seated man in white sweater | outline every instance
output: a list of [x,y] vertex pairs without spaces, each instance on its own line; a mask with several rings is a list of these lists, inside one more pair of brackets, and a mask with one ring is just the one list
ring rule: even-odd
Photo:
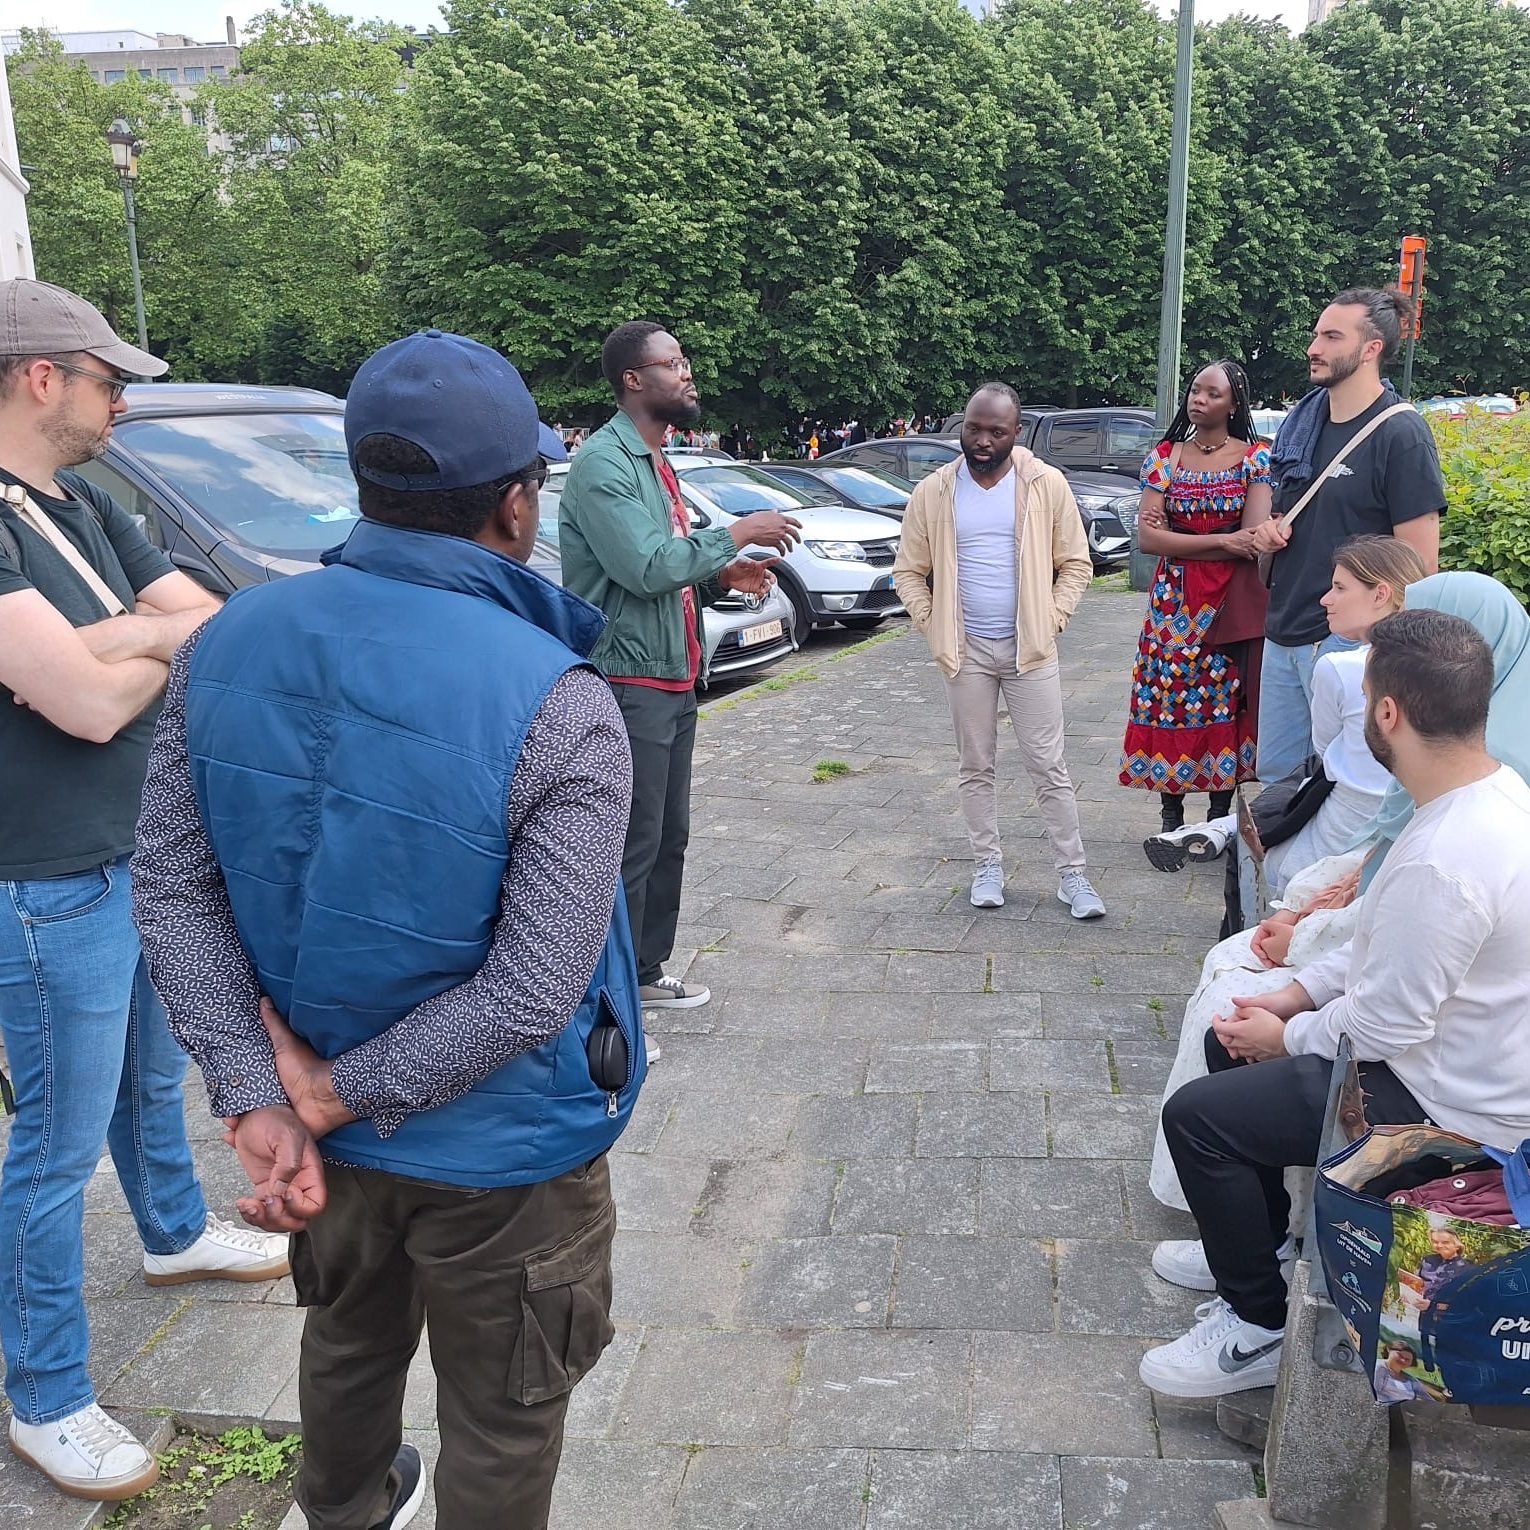
[[1207,1397],[1272,1384],[1279,1364],[1287,1298],[1278,1255],[1290,1217],[1282,1170],[1316,1162],[1332,1062],[1341,1034],[1354,1044],[1372,1125],[1427,1121],[1493,1145],[1512,1149],[1530,1134],[1530,787],[1486,752],[1484,734],[1494,674],[1490,650],[1471,624],[1443,612],[1416,609],[1388,617],[1375,627],[1366,671],[1367,741],[1418,805],[1363,898],[1352,945],[1299,972],[1295,981],[1216,1020],[1206,1043],[1212,1074],[1183,1086],[1164,1106],[1164,1130],[1187,1201],[1197,1221],[1217,1293],[1189,1334],[1145,1354],[1140,1370],[1145,1384],[1172,1397]]

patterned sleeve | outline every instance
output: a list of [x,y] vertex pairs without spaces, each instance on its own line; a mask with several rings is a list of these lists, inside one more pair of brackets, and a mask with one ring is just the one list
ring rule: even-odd
[[1271,481],[1271,449],[1268,443],[1258,442],[1251,446],[1244,459],[1244,473],[1247,486],[1262,485],[1269,485]]
[[1170,462],[1172,451],[1172,444],[1163,441],[1146,456],[1141,470],[1140,482],[1143,489],[1167,493],[1171,481]]

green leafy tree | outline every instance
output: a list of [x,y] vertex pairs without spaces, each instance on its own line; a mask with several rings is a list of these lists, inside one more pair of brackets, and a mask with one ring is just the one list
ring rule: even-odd
[[[1173,39],[1164,23],[1139,0],[1011,0],[998,19],[1008,59],[1009,120],[1022,126],[1007,170],[1009,204],[1040,229],[1040,248],[1029,267],[1014,274],[1036,286],[1026,327],[1016,338],[1014,365],[1025,395],[1070,403],[1151,402],[1154,381],[1172,107]],[[1205,208],[1216,205],[1216,165],[1197,153],[1192,180],[1186,267],[1187,300],[1206,284],[1210,227]]]
[[740,207],[741,315],[729,363],[719,371],[717,399],[707,401],[719,416],[772,424],[804,410],[842,408],[854,414],[877,389],[866,373],[866,357],[878,368],[895,351],[889,324],[858,292],[858,256],[866,217],[868,154],[852,128],[862,95],[878,69],[859,7],[846,0],[692,0],[688,8],[720,67],[721,105],[737,132],[738,158],[725,174]]
[[1517,6],[1474,0],[1373,0],[1367,5],[1346,6],[1304,40],[1314,56],[1333,72],[1345,110],[1344,130],[1352,135],[1373,121],[1384,140],[1363,178],[1345,180],[1335,201],[1334,242],[1351,262],[1352,281],[1395,281],[1400,235],[1417,232],[1430,237],[1424,333],[1416,357],[1420,390],[1483,392],[1522,385],[1530,368],[1530,297],[1524,277],[1524,256],[1530,245],[1530,16]]
[[361,359],[400,332],[401,320],[384,278],[389,246],[388,167],[403,116],[408,34],[384,23],[353,21],[309,0],[285,0],[281,6],[254,17],[237,76],[206,91],[207,106],[228,146],[223,156],[229,217],[242,233],[235,268],[253,317],[255,334],[243,367],[248,376],[269,382],[305,383],[343,392]]
[[203,359],[231,341],[237,350],[244,323],[237,284],[229,283],[226,262],[234,234],[204,134],[163,83],[134,78],[109,85],[95,83],[84,64],[68,62],[56,38],[32,31],[8,62],[18,144],[32,184],[28,213],[38,277],[79,292],[100,307],[120,333],[132,336],[135,322],[123,192],[103,136],[115,117],[125,117],[144,142],[135,191],[144,294],[151,348],[175,362],[178,376],[197,375]]
[[421,56],[408,98],[410,123],[396,181],[396,289],[412,320],[457,329],[501,347],[527,374],[545,410],[593,417],[610,408],[597,363],[603,334],[623,319],[646,317],[671,325],[695,359],[700,391],[713,393],[754,313],[742,279],[743,180],[748,176],[736,130],[722,106],[729,92],[703,30],[687,12],[660,0],[460,0],[448,10],[449,31]]
[[1254,395],[1272,402],[1304,394],[1309,388],[1305,354],[1313,322],[1329,297],[1353,281],[1353,238],[1338,227],[1340,205],[1373,182],[1385,150],[1382,130],[1368,116],[1351,111],[1337,72],[1278,23],[1235,17],[1202,32],[1197,45],[1197,107],[1206,125],[1199,160],[1219,165],[1220,194],[1206,283],[1187,308],[1184,333],[1198,360],[1227,354],[1247,366]]

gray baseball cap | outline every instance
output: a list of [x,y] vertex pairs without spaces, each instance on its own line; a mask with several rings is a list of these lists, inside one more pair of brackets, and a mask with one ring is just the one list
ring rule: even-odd
[[158,377],[168,370],[169,363],[120,339],[102,313],[87,300],[56,285],[17,277],[0,283],[0,356],[34,355],[45,356],[78,351],[88,353],[125,374],[141,377]]

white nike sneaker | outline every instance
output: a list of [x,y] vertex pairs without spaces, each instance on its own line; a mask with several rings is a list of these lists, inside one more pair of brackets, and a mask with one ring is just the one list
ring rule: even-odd
[[[1206,1258],[1203,1244],[1198,1240],[1167,1240],[1156,1245],[1151,1260],[1153,1271],[1167,1282],[1191,1290],[1210,1292],[1216,1290],[1216,1282]],[[1288,1236],[1277,1252],[1284,1276],[1289,1284],[1291,1266],[1295,1261],[1296,1247],[1294,1238]]]
[[1245,1321],[1218,1297],[1196,1308],[1197,1324],[1188,1332],[1172,1342],[1147,1351],[1139,1366],[1139,1376],[1146,1386],[1163,1395],[1182,1398],[1209,1398],[1276,1384],[1285,1332],[1263,1328]]
[[156,1484],[161,1473],[155,1457],[123,1426],[94,1404],[62,1419],[43,1424],[26,1424],[11,1416],[8,1435],[11,1451],[49,1478],[65,1494],[87,1500],[115,1502],[135,1496]]
[[216,1279],[250,1282],[280,1278],[289,1273],[288,1240],[286,1234],[270,1234],[233,1224],[209,1213],[204,1233],[190,1247],[177,1254],[163,1255],[144,1252],[145,1281],[153,1287]]

